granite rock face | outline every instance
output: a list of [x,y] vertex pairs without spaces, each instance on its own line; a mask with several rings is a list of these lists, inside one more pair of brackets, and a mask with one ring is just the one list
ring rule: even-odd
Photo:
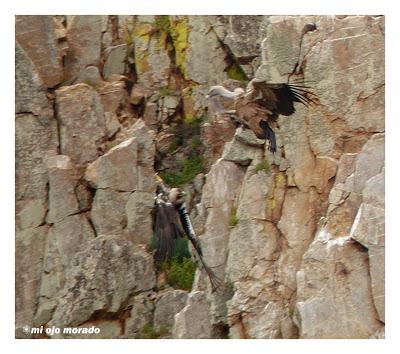
[[182,290],[172,290],[161,294],[157,300],[154,313],[154,329],[159,330],[162,328],[172,329],[174,322],[174,316],[179,312],[185,307],[188,296],[187,292]]
[[[16,16],[16,93],[15,98],[16,214],[16,337],[39,337],[23,333],[23,326],[99,327],[100,334],[54,335],[62,338],[385,338],[385,106],[384,55],[385,25],[383,16],[138,16],[134,15],[68,16]],[[174,182],[185,180],[193,170],[197,171],[183,187],[187,193],[186,203],[205,258],[223,285],[213,293],[205,272],[198,266],[191,291],[183,291],[162,282],[166,275],[154,266],[152,216],[158,174]],[[263,140],[259,140],[248,128],[238,127],[233,115],[215,112],[205,97],[211,85],[222,84],[230,89],[243,88],[253,76],[275,82],[303,80],[317,94],[317,103],[307,108],[295,102],[296,114],[279,117],[276,128],[277,152],[272,154]],[[233,106],[223,102],[228,111]]]
[[[262,63],[256,76],[278,81],[290,73],[303,73],[305,82],[317,82],[314,89],[321,92],[321,104],[307,109],[298,106],[296,114],[289,118],[279,118],[280,129],[276,129],[277,143],[281,152],[273,156],[239,131],[230,143],[226,143],[222,158],[242,167],[244,176],[235,188],[240,191],[235,203],[236,208],[228,238],[229,242],[218,247],[219,251],[227,255],[227,262],[220,271],[225,277],[225,283],[232,286],[231,299],[223,303],[218,312],[222,317],[216,318],[216,306],[212,301],[209,308],[214,324],[221,320],[229,325],[230,338],[369,338],[382,330],[384,302],[383,250],[384,246],[384,193],[383,186],[384,148],[384,120],[382,58],[379,52],[383,42],[383,17],[299,17],[271,16],[261,20],[259,31],[266,36],[262,43]],[[203,219],[207,220],[215,211],[207,205],[207,195],[219,195],[220,186],[213,182],[213,168],[224,165],[219,160],[207,175],[202,201]],[[376,48],[368,50],[369,56],[359,63],[352,65],[353,56],[357,58],[363,40],[376,41]],[[205,224],[202,239],[218,239],[222,233],[215,228],[223,219],[219,217],[219,223]],[[369,80],[355,80],[360,84],[355,88],[346,85],[349,69],[352,76],[366,75],[369,70],[375,71]],[[336,48],[328,54],[325,50],[329,45],[342,45],[347,48],[345,52]],[[368,107],[372,109],[370,119],[361,113]],[[284,46],[279,39],[283,36],[288,39]],[[341,105],[345,95],[348,109]],[[336,98],[333,90],[342,95],[343,99]],[[228,171],[226,167],[219,171],[222,175]],[[230,204],[230,199],[225,198],[224,206]],[[355,26],[348,28],[349,22]]]
[[56,91],[56,102],[60,134],[60,150],[62,154],[70,156],[75,163],[82,164],[92,161],[98,157],[105,135],[105,126],[104,113],[99,94],[91,87],[85,84],[76,84],[78,85],[68,86],[61,88]]
[[187,304],[181,311],[176,314],[172,333],[174,338],[181,339],[204,339],[211,338],[211,323],[207,311],[207,304],[206,295],[202,292],[198,291],[192,293],[189,295]]
[[93,65],[98,65],[100,61],[101,47],[101,27],[102,25],[101,16],[86,16],[67,16],[66,21],[66,37],[68,44],[68,50],[65,59],[65,69],[68,79],[72,80],[76,78],[77,75],[88,66]]
[[[155,276],[152,258],[140,247],[132,247],[131,243],[110,235],[104,235],[96,238],[88,244],[85,250],[77,253],[71,262],[70,268],[66,271],[66,283],[63,294],[53,316],[52,323],[59,326],[70,326],[79,325],[89,320],[94,312],[101,311],[113,313],[118,311],[123,303],[129,299],[134,293],[149,290],[155,285]],[[112,289],[118,289],[117,293]]]
[[40,79],[45,87],[53,87],[62,82],[64,78],[64,71],[62,63],[62,58],[63,54],[58,42],[58,38],[56,18],[52,16],[16,16],[16,39],[18,43],[27,54],[32,61],[34,66],[38,73]]

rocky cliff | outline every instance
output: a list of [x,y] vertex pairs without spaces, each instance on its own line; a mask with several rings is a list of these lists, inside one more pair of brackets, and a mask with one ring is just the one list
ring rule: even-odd
[[[384,135],[384,17],[378,16],[16,16],[16,337],[26,337],[23,327],[99,327],[101,332],[87,338],[372,338],[384,338]],[[151,254],[152,233],[151,216],[158,172],[168,184],[183,186],[188,193],[187,203],[206,258],[224,284],[213,294],[204,274],[197,270],[191,291],[161,285]],[[210,85],[223,83],[230,88],[243,87],[247,79],[255,76],[275,82],[285,82],[289,76],[303,78],[318,96],[319,104],[309,108],[296,105],[296,115],[279,118],[276,154],[271,154],[251,132],[235,126],[230,117],[209,111],[204,97]],[[83,339],[84,335],[53,335]]]

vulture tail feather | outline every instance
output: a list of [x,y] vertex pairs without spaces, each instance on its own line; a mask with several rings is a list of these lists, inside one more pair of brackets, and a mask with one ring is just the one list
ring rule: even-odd
[[303,95],[295,93],[293,94],[296,99],[300,102],[306,106],[308,106],[310,102],[309,102],[307,98],[306,99]]
[[317,97],[317,96],[310,88],[294,86],[289,86],[292,91],[297,91],[302,93],[306,93],[308,95],[312,96]]
[[311,104],[317,104],[317,96],[312,92],[308,90],[302,89],[295,87],[290,87],[291,91],[296,99],[297,99],[302,103],[307,106]]
[[215,274],[212,270],[205,262],[203,258],[203,253],[200,244],[197,239],[189,217],[186,207],[185,203],[178,206],[178,213],[184,230],[188,238],[192,244],[197,254],[198,258],[208,277],[210,281],[212,292],[214,292],[221,286],[222,282]]
[[209,266],[207,266],[202,258],[203,257],[199,257],[203,268],[205,271],[210,281],[212,292],[213,293],[219,288],[223,285],[223,283],[220,278],[216,276],[216,275]]
[[308,99],[305,95],[305,94],[295,91],[292,90],[291,92],[294,98],[302,103],[307,106],[309,104],[309,100]]

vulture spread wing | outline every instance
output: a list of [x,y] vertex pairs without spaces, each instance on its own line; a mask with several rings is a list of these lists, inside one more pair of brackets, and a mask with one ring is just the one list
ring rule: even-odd
[[252,79],[248,85],[245,94],[238,96],[235,101],[235,109],[240,121],[252,130],[259,139],[267,139],[270,143],[269,149],[274,153],[276,150],[276,141],[275,134],[269,124],[275,122],[280,114],[288,116],[295,112],[294,102],[298,102],[308,106],[316,102],[316,96],[309,88],[300,83],[280,83],[274,84],[258,79]]
[[157,243],[155,257],[156,262],[160,264],[164,261],[173,258],[176,238],[183,237],[183,232],[179,226],[177,214],[174,206],[170,203],[163,201],[158,202],[160,203],[156,203],[153,215],[153,227]]
[[281,114],[287,116],[292,115],[295,111],[294,102],[299,102],[307,106],[316,102],[316,97],[310,88],[300,83],[280,83],[276,84],[272,83],[268,83],[264,80],[254,79],[249,84],[247,90],[251,96],[255,97],[255,101],[259,104],[271,110],[273,114],[277,115]]

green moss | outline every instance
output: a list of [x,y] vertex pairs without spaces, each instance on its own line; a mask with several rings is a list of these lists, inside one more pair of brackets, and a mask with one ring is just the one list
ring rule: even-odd
[[239,220],[236,214],[237,214],[237,208],[232,208],[231,213],[229,220],[229,225],[230,227],[234,227],[238,224]]
[[281,188],[285,186],[286,178],[285,179],[285,174],[282,172],[280,172],[275,175],[275,187],[277,188]]
[[186,79],[187,79],[187,76],[185,68],[186,54],[186,50],[188,46],[188,40],[189,32],[188,19],[185,17],[183,17],[178,20],[170,21],[171,28],[170,26],[170,32],[175,50],[175,59],[177,67],[179,68]]
[[136,69],[136,70],[138,73],[142,73],[146,71],[148,66],[148,64],[147,60],[148,54],[142,53],[142,55],[139,55],[139,54],[135,52],[135,56],[134,61]]
[[202,142],[200,136],[198,135],[196,135],[192,137],[190,141],[190,146],[192,149],[196,149],[201,146]]
[[194,278],[196,267],[195,263],[191,259],[184,257],[180,262],[178,258],[174,258],[168,262],[164,262],[162,269],[166,275],[167,281],[170,285],[187,291],[191,290]]
[[268,173],[270,168],[269,162],[266,160],[261,161],[263,162],[258,163],[255,167],[255,171],[258,173],[260,171],[265,171],[265,173]]
[[230,79],[241,81],[248,81],[248,77],[247,76],[240,65],[236,63],[233,63],[227,70],[227,74]]
[[132,34],[129,30],[127,26],[125,26],[123,32],[124,40],[127,45],[129,45],[133,44],[133,41]]
[[177,150],[181,143],[181,140],[179,136],[175,135],[172,140],[169,146],[168,151],[169,153],[173,153]]
[[195,123],[193,122],[197,119],[196,118],[194,115],[190,114],[186,114],[183,119],[183,120],[185,124],[190,124]]
[[271,210],[275,209],[276,205],[276,201],[274,197],[267,199],[267,210]]
[[160,33],[169,33],[171,28],[170,20],[168,15],[156,15],[155,17],[154,26],[157,32]]
[[180,171],[163,171],[159,174],[166,184],[172,187],[179,187],[190,182],[195,178],[197,174],[201,173],[203,170],[203,160],[202,156],[190,156],[184,160],[181,167]]
[[139,37],[144,43],[148,43],[150,40],[151,34],[152,34],[154,30],[152,25],[147,23],[139,23],[141,24],[137,24],[134,29],[134,35],[135,37]]
[[146,339],[155,339],[164,337],[170,333],[170,330],[165,326],[161,326],[159,331],[158,331],[150,324],[145,324],[140,331],[139,338]]
[[170,96],[174,95],[174,91],[173,91],[167,87],[162,87],[159,91],[160,96],[163,97]]

